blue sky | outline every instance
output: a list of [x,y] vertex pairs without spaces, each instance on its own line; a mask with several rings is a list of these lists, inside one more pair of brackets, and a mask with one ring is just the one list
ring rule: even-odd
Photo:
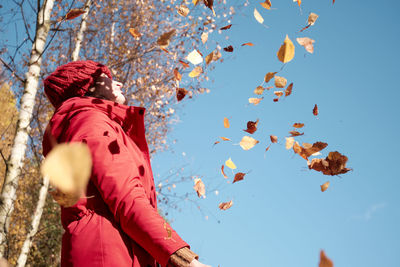
[[[348,267],[400,266],[396,257],[400,250],[400,215],[398,190],[400,183],[397,167],[400,147],[397,137],[400,111],[397,103],[400,96],[398,81],[400,70],[398,66],[400,33],[397,15],[400,5],[397,1],[337,1],[333,6],[331,1],[303,0],[301,14],[295,2],[288,1],[272,1],[273,10],[267,11],[254,1],[232,20],[233,27],[219,36],[216,32],[208,37],[220,40],[227,35],[230,40],[220,41],[222,46],[234,45],[234,53],[223,53],[224,63],[216,63],[216,68],[211,75],[215,82],[204,85],[212,91],[193,100],[187,98],[176,104],[180,122],[174,125],[169,137],[172,151],[157,154],[152,161],[157,183],[170,171],[184,165],[187,175],[200,175],[206,186],[206,199],[198,199],[202,212],[187,201],[180,204],[182,211],[169,210],[173,228],[192,246],[202,261],[215,267],[270,266],[318,266],[320,249],[323,249],[336,266]],[[330,177],[308,169],[305,161],[291,150],[285,150],[285,138],[295,122],[305,122],[304,135],[296,138],[300,143],[322,141],[330,145],[321,153],[324,158],[329,151],[338,151],[350,158],[346,165],[354,170],[338,177]],[[287,33],[296,47],[295,58],[278,73],[294,84],[292,95],[274,104],[271,90],[264,93],[264,98],[257,107],[247,103],[247,98],[256,96],[252,93],[267,72],[280,70],[282,63],[278,61],[276,54]],[[229,185],[220,173],[220,167],[230,156],[240,171],[248,173],[243,181]],[[243,131],[247,121],[260,119],[257,131],[252,136],[261,142],[252,149],[244,152],[238,144],[243,136],[248,134]],[[309,37],[315,40],[313,54],[306,53],[294,40],[298,37]],[[297,33],[304,25],[310,11],[319,15],[317,23],[301,33]],[[174,191],[195,194],[192,183],[178,184]],[[260,25],[253,17],[254,6],[263,15],[268,29]],[[273,144],[268,152],[263,152],[269,143],[269,134],[278,135],[278,144]],[[218,203],[233,200],[234,204],[229,210],[219,211]],[[233,141],[212,145],[220,136],[230,137]],[[214,50],[214,45],[198,48],[205,55]],[[223,117],[230,118],[231,127],[226,130],[223,126]],[[313,104],[318,104],[320,113],[316,118],[312,113]],[[319,186],[330,180],[328,191],[322,193]],[[255,47],[239,47],[244,42],[253,42]],[[233,172],[227,170],[229,181],[233,180]],[[213,189],[220,191],[217,196]]]

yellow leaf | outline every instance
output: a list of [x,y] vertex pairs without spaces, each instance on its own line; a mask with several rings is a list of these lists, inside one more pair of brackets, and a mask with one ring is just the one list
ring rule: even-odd
[[254,16],[257,21],[261,24],[265,21],[264,20],[260,13],[258,12],[256,8],[254,10]]
[[294,138],[292,137],[286,137],[286,149],[291,149],[293,147],[294,143]]
[[225,128],[229,128],[230,126],[229,119],[225,117],[224,120],[224,126]]
[[264,8],[269,10],[271,7],[271,1],[270,0],[266,0],[265,2],[260,3],[263,8],[264,6]]
[[330,182],[328,181],[322,185],[321,186],[321,191],[323,192],[327,190],[330,184]]
[[191,63],[194,65],[201,64],[199,63],[203,62],[203,58],[201,54],[195,49],[187,55],[186,59]]
[[259,141],[249,136],[244,136],[241,141],[240,143],[240,147],[241,146],[243,150],[248,150],[252,148],[258,143],[259,143]]
[[294,45],[287,35],[277,54],[278,59],[282,62],[285,63],[286,63],[292,60],[295,54],[295,49]]
[[199,0],[192,0],[192,3],[196,6],[198,4]]
[[283,88],[285,87],[287,83],[287,79],[283,78],[285,77],[275,76],[275,86],[278,88]]
[[264,80],[267,84],[273,77],[274,77],[277,72],[269,72],[265,75]]
[[203,71],[202,67],[200,66],[195,67],[189,74],[188,73],[189,77],[194,78],[200,75]]
[[236,166],[231,159],[230,157],[229,159],[225,161],[225,165],[230,168],[232,169],[236,169],[237,167]]

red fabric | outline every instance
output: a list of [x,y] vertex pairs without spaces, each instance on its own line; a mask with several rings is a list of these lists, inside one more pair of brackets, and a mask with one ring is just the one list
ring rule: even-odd
[[[62,208],[61,220],[65,231],[62,241],[62,253],[61,266],[113,266],[154,267],[158,261],[164,267],[173,253],[183,247],[189,247],[165,221],[157,212],[157,203],[153,176],[150,164],[148,147],[145,139],[144,118],[145,109],[141,108],[122,105],[109,101],[90,97],[75,97],[65,101],[55,112],[47,128],[43,141],[43,151],[46,156],[56,143],[69,142],[83,142],[87,143],[91,151],[93,159],[92,175],[86,193],[87,198],[81,198],[75,206],[68,208]],[[167,230],[171,229],[171,236]]]
[[93,87],[96,80],[102,73],[106,74],[109,78],[113,78],[110,71],[105,65],[92,61],[89,60],[85,61],[78,61],[70,62],[64,65],[60,66],[44,80],[44,88],[45,92],[53,106],[56,108],[61,105],[63,101],[72,97],[85,95],[91,87]]

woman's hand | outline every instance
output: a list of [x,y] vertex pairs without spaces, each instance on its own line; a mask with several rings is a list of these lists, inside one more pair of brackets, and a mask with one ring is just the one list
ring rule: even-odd
[[202,263],[195,259],[193,259],[189,266],[190,267],[211,267],[210,265],[206,265]]

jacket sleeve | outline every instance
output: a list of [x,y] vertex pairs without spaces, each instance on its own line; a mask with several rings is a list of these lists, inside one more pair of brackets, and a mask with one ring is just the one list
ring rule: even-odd
[[[103,199],[111,211],[124,232],[144,249],[163,266],[167,266],[170,256],[176,251],[181,248],[190,246],[184,241],[180,237],[158,213],[156,209],[151,205],[140,178],[137,161],[133,155],[119,138],[113,126],[106,121],[90,118],[90,121],[85,120],[91,127],[79,127],[71,141],[83,141],[89,146],[92,156],[93,166],[91,179],[98,189]],[[85,125],[80,122],[79,125]]]

